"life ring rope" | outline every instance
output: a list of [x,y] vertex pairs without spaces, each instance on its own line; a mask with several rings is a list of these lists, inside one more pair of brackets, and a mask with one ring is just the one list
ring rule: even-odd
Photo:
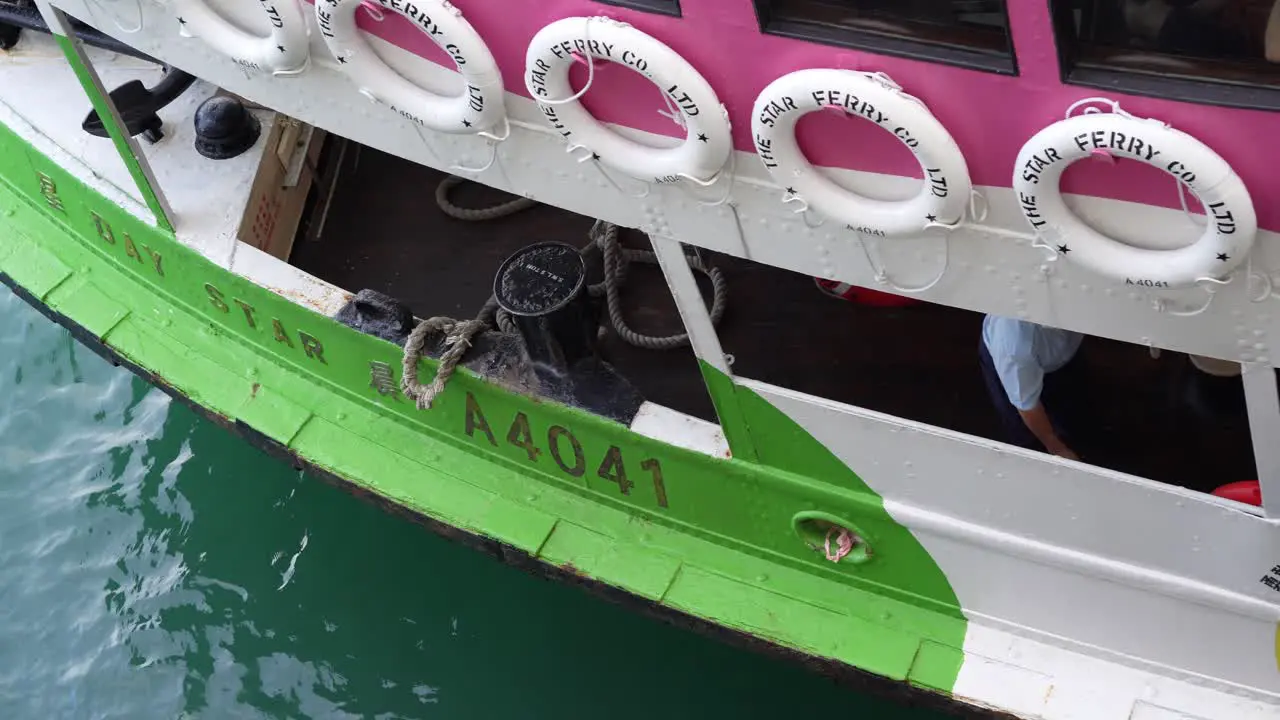
[[135,34],[143,30],[145,23],[145,14],[140,0],[134,0],[137,17],[136,23],[131,27],[124,26],[115,12],[104,6],[102,0],[86,0],[86,6],[90,13],[96,19],[96,13],[93,9],[96,7],[106,13],[111,22],[124,34]]
[[510,138],[511,132],[511,124],[505,113],[501,120],[503,128],[503,135],[496,135],[487,131],[480,131],[475,135],[486,138],[489,149],[489,159],[483,166],[476,168],[469,167],[456,163],[450,164],[450,169],[460,171],[479,174],[486,171],[498,162],[498,148],[500,144]]
[[[526,73],[524,78],[526,89],[530,96],[540,103],[548,105],[565,105],[578,102],[591,88],[594,81],[597,64],[592,56],[587,62],[588,70],[588,78],[581,89],[569,97],[560,99],[555,99],[543,97],[539,97],[533,85],[535,76],[531,73]],[[589,46],[591,41],[590,36],[591,22],[603,19],[594,16],[586,18],[583,24],[583,42]]]
[[372,20],[379,23],[384,22],[386,18],[386,13],[376,3],[371,0],[363,0],[361,7]]

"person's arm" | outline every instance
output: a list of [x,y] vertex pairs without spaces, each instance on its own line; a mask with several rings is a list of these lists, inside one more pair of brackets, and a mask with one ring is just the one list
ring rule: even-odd
[[1270,62],[1280,62],[1280,0],[1276,0],[1272,6],[1265,29],[1264,42],[1264,51],[1266,60]]
[[1078,456],[1059,438],[1040,398],[1043,389],[1044,371],[1029,353],[1029,348],[1017,348],[1006,354],[1001,352],[999,358],[993,358],[1010,402],[1017,411],[1028,429],[1050,453],[1078,461]]
[[1048,451],[1055,455],[1074,460],[1079,460],[1078,456],[1058,437],[1042,403],[1038,401],[1028,410],[1018,409],[1018,412],[1026,426],[1045,447]]

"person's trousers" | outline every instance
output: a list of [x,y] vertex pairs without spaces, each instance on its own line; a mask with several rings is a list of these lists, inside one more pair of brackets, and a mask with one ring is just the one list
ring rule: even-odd
[[[1059,438],[1072,450],[1079,451],[1072,443],[1079,438],[1080,421],[1085,404],[1085,385],[1083,377],[1083,365],[1078,351],[1068,363],[1054,372],[1045,374],[1040,400]],[[1043,445],[1027,427],[1018,411],[1011,403],[1000,379],[985,341],[980,336],[979,343],[981,369],[989,395],[1000,420],[1005,442],[1029,449],[1048,452]]]

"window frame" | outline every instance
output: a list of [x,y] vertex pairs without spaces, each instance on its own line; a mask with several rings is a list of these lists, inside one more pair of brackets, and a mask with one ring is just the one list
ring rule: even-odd
[[778,17],[775,7],[778,0],[752,0],[760,31],[765,34],[922,61],[950,65],[972,70],[1010,76],[1019,76],[1017,56],[1009,23],[1008,4],[1016,0],[1005,0],[1002,11],[1005,18],[1005,31],[1008,47],[1006,51],[987,50],[974,47],[969,48],[925,40],[909,38],[820,22]]
[[599,3],[645,12],[679,18],[682,17],[682,10],[680,6],[680,0],[593,0]]
[[[1098,61],[1082,59],[1081,44],[1076,36],[1070,0],[1048,0],[1051,29],[1056,44],[1060,79],[1063,84],[1197,104],[1269,111],[1280,110],[1280,85],[1270,86],[1231,80],[1214,79],[1209,76],[1195,77],[1173,76],[1155,70],[1149,71],[1102,66]],[[1148,53],[1157,57],[1161,53]]]

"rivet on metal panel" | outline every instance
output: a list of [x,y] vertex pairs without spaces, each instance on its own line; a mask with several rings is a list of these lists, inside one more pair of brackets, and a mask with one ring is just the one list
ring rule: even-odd
[[1104,290],[1104,294],[1108,297],[1113,297],[1115,293],[1114,289],[1112,288],[1107,288]]
[[1259,351],[1265,351],[1266,347],[1265,343],[1258,342],[1260,343],[1254,343],[1253,348]]
[[1240,355],[1240,360],[1243,362],[1253,362],[1254,356],[1250,353],[1244,353]]
[[1264,323],[1268,322],[1269,318],[1269,316],[1264,314],[1257,317],[1257,319],[1260,323]]
[[815,247],[818,253],[824,256],[829,255],[825,245],[820,244]]
[[832,280],[836,278],[836,273],[832,270],[828,270],[824,272],[824,276],[828,279]]
[[1270,364],[1269,356],[1263,355],[1258,357],[1258,363]]
[[1250,344],[1247,339],[1241,339],[1237,341],[1238,346],[1242,348],[1247,348]]
[[996,271],[996,267],[989,265],[984,268],[986,272],[990,274],[994,274]]
[[1260,337],[1264,336],[1265,332],[1265,331],[1260,329],[1256,329],[1252,332],[1256,337]]
[[1067,289],[1067,282],[1062,279],[1057,279],[1056,284],[1058,288],[1063,289]]
[[1129,299],[1135,301],[1139,301],[1142,297],[1137,293],[1130,293],[1129,295]]
[[769,577],[767,574],[761,574],[756,577],[756,581],[759,583],[763,583],[768,581]]
[[1086,284],[1082,284],[1080,288],[1081,292],[1087,293],[1091,292],[1091,288],[1090,286]]
[[1236,309],[1231,311],[1231,316],[1237,318],[1241,317],[1243,313],[1240,309]]

